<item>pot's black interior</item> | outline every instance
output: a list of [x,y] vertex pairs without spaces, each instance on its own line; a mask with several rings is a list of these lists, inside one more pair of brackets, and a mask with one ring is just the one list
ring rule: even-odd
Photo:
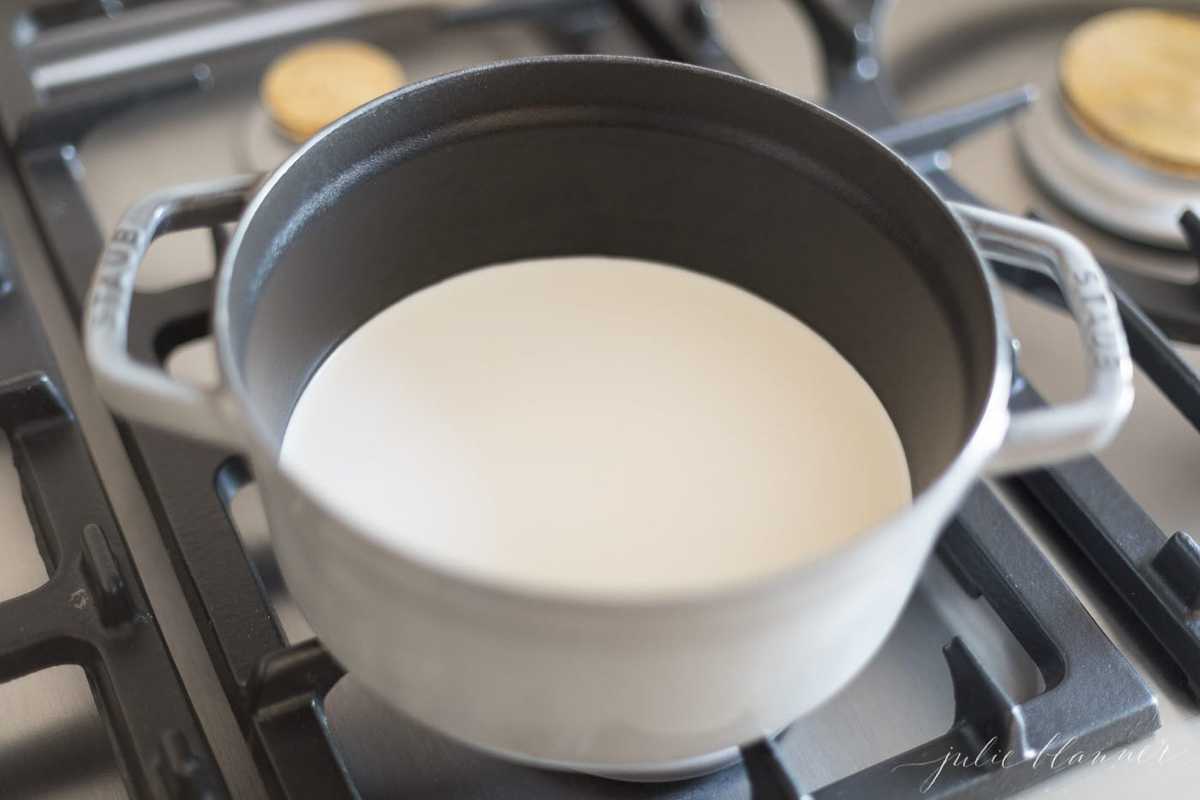
[[557,59],[495,66],[417,86],[345,121],[283,173],[254,214],[232,263],[228,335],[253,412],[277,445],[308,378],[337,344],[371,316],[408,294],[465,270],[515,259],[570,254],[599,254],[650,259],[690,268],[746,288],[806,321],[848,358],[875,389],[898,428],[918,492],[952,460],[979,419],[992,384],[996,350],[993,310],[969,243],[938,198],[881,147],[822,111],[769,90],[726,77],[660,62],[602,59]]

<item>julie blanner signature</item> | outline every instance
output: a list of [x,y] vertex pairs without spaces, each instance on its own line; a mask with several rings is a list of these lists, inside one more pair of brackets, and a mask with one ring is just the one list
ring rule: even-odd
[[927,768],[927,772],[919,787],[921,793],[927,793],[951,770],[982,770],[1007,769],[1019,766],[1034,769],[1060,771],[1070,767],[1108,763],[1123,763],[1146,766],[1162,766],[1183,757],[1181,752],[1171,750],[1165,741],[1147,743],[1139,747],[1124,747],[1117,750],[1088,750],[1078,746],[1078,737],[1065,737],[1056,733],[1039,749],[1024,754],[1001,748],[998,737],[990,738],[977,752],[969,753],[952,747],[944,754],[929,760],[899,764],[891,770]]

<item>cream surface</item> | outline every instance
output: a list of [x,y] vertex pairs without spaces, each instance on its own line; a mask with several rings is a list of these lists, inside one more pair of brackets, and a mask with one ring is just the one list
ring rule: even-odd
[[899,509],[912,499],[908,471],[898,435],[877,397],[855,369],[814,331],[776,307],[734,286],[677,268],[627,259],[578,257],[519,262],[476,270],[407,297],[367,322],[330,355],[302,395],[285,434],[282,465],[340,512],[424,560],[510,586],[593,595],[627,596],[717,588],[764,576],[824,554]]

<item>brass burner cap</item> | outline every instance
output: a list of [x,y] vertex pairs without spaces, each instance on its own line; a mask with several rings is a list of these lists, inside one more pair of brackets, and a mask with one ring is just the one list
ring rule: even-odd
[[1067,38],[1060,56],[1060,82],[1067,105],[1084,131],[1149,167],[1173,174],[1200,178],[1200,15],[1147,9],[1129,9],[1100,14],[1080,26]]
[[260,97],[267,112],[283,133],[296,142],[302,142],[333,121],[352,110],[403,85],[407,79],[401,66],[388,52],[367,43],[344,39],[329,39],[302,45],[280,56],[267,70],[260,85]]

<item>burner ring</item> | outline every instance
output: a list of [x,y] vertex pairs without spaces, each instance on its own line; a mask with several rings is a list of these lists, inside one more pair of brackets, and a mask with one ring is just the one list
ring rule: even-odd
[[1022,156],[1030,170],[1046,189],[1066,206],[1093,224],[1131,240],[1174,250],[1187,250],[1187,244],[1179,224],[1180,215],[1189,208],[1200,212],[1200,182],[1158,172],[1135,162],[1092,138],[1072,119],[1059,90],[1052,89],[1016,122],[1017,139]]

